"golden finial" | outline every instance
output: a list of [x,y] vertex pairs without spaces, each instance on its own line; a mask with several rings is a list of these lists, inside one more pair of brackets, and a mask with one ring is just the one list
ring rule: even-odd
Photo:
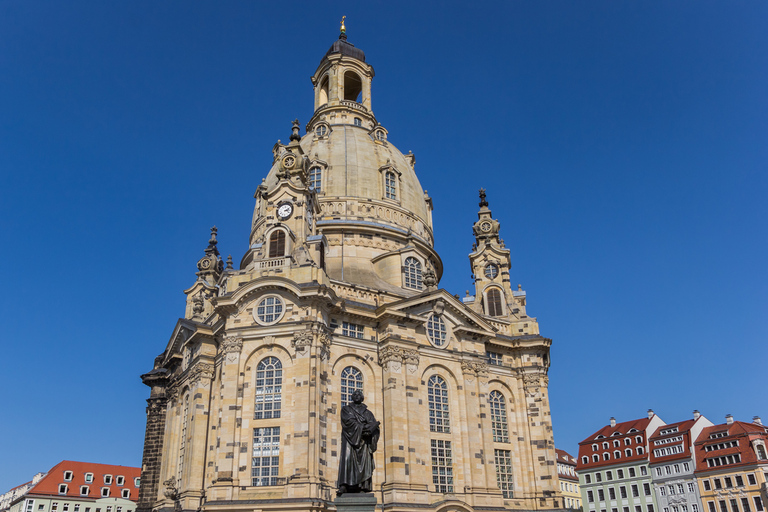
[[341,25],[341,33],[344,34],[346,33],[345,20],[346,16],[342,16]]

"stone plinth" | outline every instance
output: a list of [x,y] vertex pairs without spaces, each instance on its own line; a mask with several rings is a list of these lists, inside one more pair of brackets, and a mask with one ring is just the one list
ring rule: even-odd
[[334,501],[338,512],[374,512],[377,503],[377,499],[373,493],[346,493],[337,497]]

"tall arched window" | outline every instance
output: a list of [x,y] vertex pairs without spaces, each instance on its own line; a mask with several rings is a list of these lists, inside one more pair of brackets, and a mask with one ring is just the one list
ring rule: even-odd
[[486,293],[488,315],[493,316],[503,316],[503,304],[500,290],[497,288],[492,288]]
[[327,75],[321,80],[321,82],[318,100],[318,107],[328,103],[329,91],[329,79]]
[[319,167],[312,167],[309,172],[309,188],[319,192],[321,191],[322,177],[322,169]]
[[280,360],[275,357],[270,356],[262,360],[257,367],[256,375],[255,396],[255,409],[254,418],[259,419],[280,418],[281,414],[282,367]]
[[187,393],[184,398],[182,412],[182,425],[179,449],[179,455],[177,471],[177,483],[180,483],[182,480],[186,445],[188,425],[189,407],[189,394]]
[[361,102],[362,88],[362,80],[357,74],[351,71],[347,71],[344,75],[344,99],[357,102]]
[[385,198],[390,199],[397,200],[397,183],[395,173],[391,171],[387,171],[385,174]]
[[343,406],[348,404],[351,400],[351,396],[354,391],[357,390],[363,391],[363,376],[361,371],[354,367],[350,366],[343,369],[341,376],[341,405]]
[[492,426],[493,438],[494,442],[501,442],[505,443],[509,442],[507,417],[506,410],[506,403],[503,394],[495,390],[489,394],[488,402],[490,407]]
[[428,402],[429,412],[430,432],[450,433],[449,409],[447,384],[444,379],[437,375],[433,375],[428,382]]
[[407,288],[422,290],[422,273],[421,264],[415,257],[407,257],[403,268],[404,274],[404,286]]
[[273,258],[285,256],[285,252],[286,236],[284,231],[280,230],[276,230],[270,235],[269,244],[269,248],[268,257]]

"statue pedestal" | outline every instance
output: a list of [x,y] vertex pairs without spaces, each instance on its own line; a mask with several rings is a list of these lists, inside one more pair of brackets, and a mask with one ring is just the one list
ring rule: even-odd
[[338,512],[374,512],[377,502],[376,496],[372,493],[345,493],[335,498],[334,502]]

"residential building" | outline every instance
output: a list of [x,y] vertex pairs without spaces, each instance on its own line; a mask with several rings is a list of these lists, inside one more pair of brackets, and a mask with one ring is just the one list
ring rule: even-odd
[[711,422],[695,410],[692,419],[665,425],[658,428],[649,439],[650,467],[654,485],[654,491],[660,512],[702,512],[702,506],[694,474],[696,466],[694,455],[693,444],[704,428],[712,426]]
[[577,459],[563,450],[556,449],[557,461],[557,473],[560,490],[563,496],[563,507],[567,509],[572,509],[574,510],[581,509],[581,495],[579,487],[579,479],[576,473]]
[[69,461],[65,460],[53,467],[21,496],[16,497],[9,507],[9,512],[135,512],[140,486],[140,468],[114,465]]
[[657,506],[652,488],[652,480],[649,468],[648,438],[659,427],[666,424],[650,409],[646,418],[618,423],[612,417],[610,423],[579,443],[579,452],[577,466],[583,505],[585,512],[657,512]]
[[18,497],[22,496],[33,486],[39,482],[46,473],[40,472],[35,475],[31,481],[13,488],[0,496],[0,512],[6,512],[10,507],[11,503],[15,502]]
[[694,444],[697,464],[695,473],[704,510],[701,512],[764,512],[768,498],[767,494],[768,468],[768,429],[763,426],[759,417],[755,417],[752,423],[734,421],[732,416],[728,415],[724,424],[715,425],[704,428]]
[[[246,184],[217,180],[218,200],[236,200],[257,191],[247,248],[237,267],[221,258],[215,228],[187,295],[186,309],[150,372],[141,377],[150,388],[139,511],[333,511],[339,460],[340,412],[354,390],[361,389],[383,432],[375,455],[374,492],[380,507],[388,512],[417,512],[554,509],[560,506],[548,391],[550,339],[540,336],[537,319],[528,316],[526,291],[512,284],[511,251],[500,238],[501,223],[493,218],[485,192],[481,191],[477,221],[464,224],[475,235],[469,258],[473,270],[474,294],[463,301],[438,286],[444,268],[433,241],[433,203],[415,174],[415,155],[402,153],[372,111],[373,68],[343,32],[322,57],[312,79],[314,108],[304,134],[295,120],[287,145],[279,141],[272,148],[272,165],[265,179]],[[447,206],[448,222],[461,225]],[[267,70],[283,60],[260,63]],[[304,52],[308,45],[302,43],[291,51]]]

